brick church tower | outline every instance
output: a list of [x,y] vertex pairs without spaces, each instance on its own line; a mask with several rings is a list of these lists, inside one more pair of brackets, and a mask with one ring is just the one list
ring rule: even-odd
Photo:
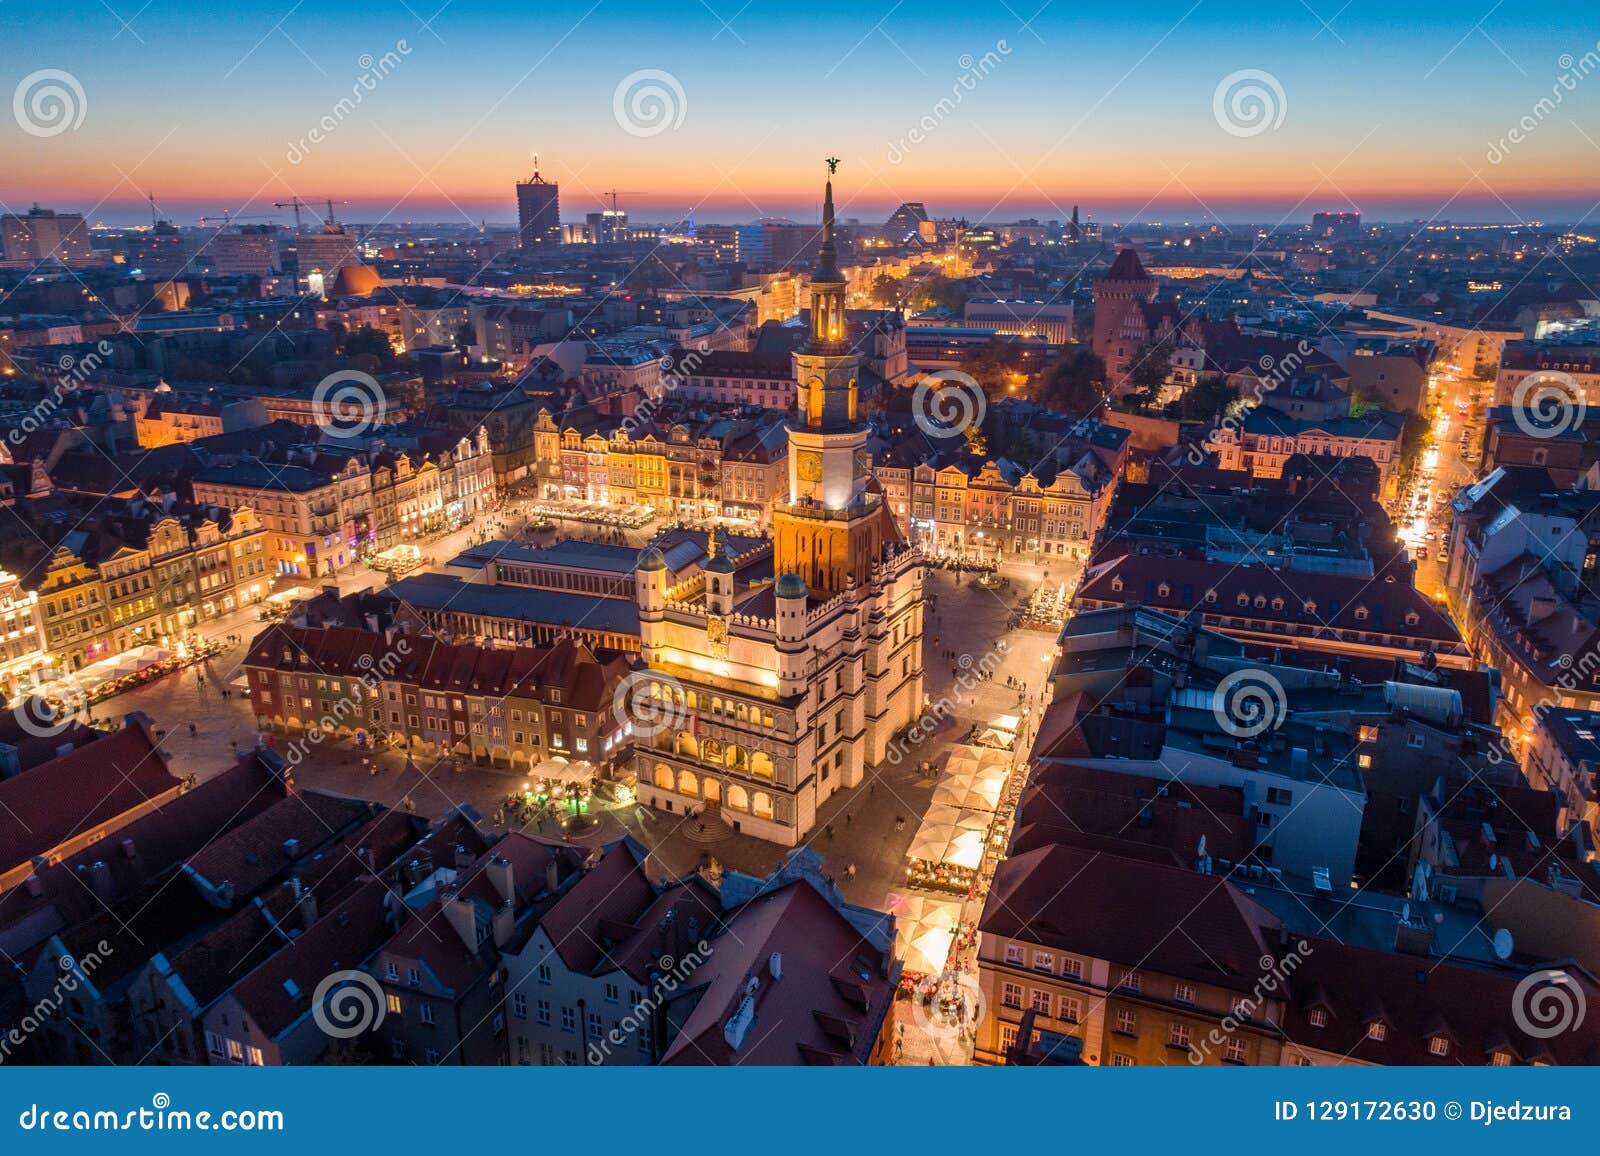
[[[1094,313],[1093,351],[1107,363],[1107,383],[1115,390],[1121,383],[1132,356],[1137,352],[1138,340],[1133,333],[1143,333],[1142,306],[1155,300],[1157,292],[1156,282],[1144,269],[1135,249],[1129,247],[1120,251],[1105,276],[1096,282],[1093,288]],[[1138,323],[1129,327],[1130,319]]]

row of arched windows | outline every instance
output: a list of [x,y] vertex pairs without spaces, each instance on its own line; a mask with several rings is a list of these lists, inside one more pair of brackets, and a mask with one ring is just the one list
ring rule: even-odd
[[775,767],[769,754],[762,751],[752,751],[737,744],[729,744],[725,747],[715,738],[697,739],[691,732],[683,731],[673,735],[664,731],[656,743],[660,749],[670,750],[676,755],[771,780]]
[[649,695],[652,699],[669,700],[675,705],[691,711],[704,711],[713,715],[744,723],[770,728],[774,727],[774,717],[771,711],[764,710],[755,705],[705,694],[653,680],[649,686]]
[[653,781],[656,787],[690,798],[699,798],[708,803],[718,804],[727,809],[765,819],[774,818],[772,797],[765,791],[750,792],[737,783],[728,784],[724,795],[722,782],[713,776],[701,777],[686,769],[675,773],[666,764],[657,763],[654,770]]

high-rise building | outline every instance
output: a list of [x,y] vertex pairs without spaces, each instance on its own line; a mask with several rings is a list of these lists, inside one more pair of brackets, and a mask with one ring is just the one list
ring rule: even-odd
[[35,204],[27,214],[6,213],[0,216],[0,246],[6,261],[31,262],[54,260],[67,264],[88,262],[95,260],[85,221],[81,213],[58,213]]
[[1337,239],[1351,239],[1360,235],[1361,227],[1361,213],[1352,212],[1320,212],[1313,214],[1312,231],[1315,236]]
[[562,239],[559,206],[559,184],[544,180],[536,168],[532,176],[516,185],[520,242],[522,249],[559,245]]
[[595,244],[618,244],[630,240],[627,211],[615,208],[586,214],[589,238]]
[[884,227],[884,236],[892,244],[900,244],[922,235],[923,226],[932,224],[923,202],[907,202],[901,204],[890,217]]
[[248,225],[219,231],[207,245],[205,251],[210,257],[218,275],[246,275],[267,276],[276,270],[276,228],[272,226]]
[[922,706],[923,565],[898,528],[871,467],[866,425],[857,414],[859,356],[850,347],[845,318],[845,281],[837,266],[831,181],[827,186],[807,345],[797,356],[800,425],[789,430],[788,479],[773,513],[775,536],[771,547],[756,539],[735,540],[732,550],[711,536],[702,561],[653,548],[642,554],[636,578],[650,705],[642,714],[663,724],[635,737],[635,768],[641,800],[671,813],[699,812],[704,825],[719,816],[741,832],[792,847],[816,825],[819,807],[836,792],[860,786],[870,768],[886,759],[893,736],[913,722]]
[[296,236],[296,247],[299,281],[313,293],[323,294],[331,290],[339,271],[347,266],[361,264],[355,249],[356,237],[346,231],[344,227],[330,222],[323,225],[317,231]]

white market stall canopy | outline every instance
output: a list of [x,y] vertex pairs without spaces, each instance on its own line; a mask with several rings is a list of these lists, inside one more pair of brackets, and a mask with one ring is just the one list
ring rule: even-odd
[[531,774],[535,777],[565,783],[578,783],[587,782],[595,776],[595,767],[586,761],[569,762],[565,759],[555,758],[540,763]]
[[966,770],[945,774],[936,786],[932,800],[933,804],[992,813],[998,808],[1007,775],[1004,767],[973,767]]
[[945,970],[960,915],[959,901],[919,896],[909,896],[891,893],[887,907],[896,920],[896,952],[907,970],[924,974],[939,974]]
[[934,804],[929,810],[908,851],[908,858],[932,865],[948,865],[975,872],[982,862],[988,830],[994,816],[984,812]]

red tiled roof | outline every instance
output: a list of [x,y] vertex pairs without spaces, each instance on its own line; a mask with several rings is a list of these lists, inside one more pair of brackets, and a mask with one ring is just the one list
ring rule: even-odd
[[1122,249],[1117,255],[1107,272],[1100,280],[1107,281],[1152,280],[1144,268],[1136,250],[1130,246]]
[[[381,880],[371,879],[358,884],[343,901],[324,915],[283,950],[276,953],[233,986],[230,991],[260,1029],[274,1037],[312,1009],[311,999],[319,983],[334,972],[357,968],[381,946],[391,927],[385,917],[385,901],[390,892]],[[285,985],[291,980],[295,991]]]
[[[1521,973],[1467,967],[1429,957],[1349,946],[1335,941],[1309,938],[1290,977],[1291,994],[1283,1026],[1289,1051],[1297,1044],[1347,1057],[1351,1063],[1487,1065],[1496,1049],[1508,1053],[1513,1063],[1535,1061],[1581,1065],[1600,1063],[1600,1022],[1591,1012],[1573,1026],[1546,1039],[1531,1038],[1519,1028],[1514,1008],[1528,1009],[1527,999],[1515,999]],[[1570,965],[1561,968],[1578,988],[1579,1006],[1596,1007],[1600,985],[1583,969]],[[1368,1023],[1380,1016],[1386,1025],[1382,1041],[1369,1038]],[[1433,1036],[1442,1036],[1449,1042],[1445,1056],[1433,1055],[1429,1046]],[[1311,1009],[1320,1008],[1327,1018],[1324,1026],[1312,1026]]]
[[1007,858],[998,868],[978,926],[983,933],[1107,959],[1130,968],[1146,968],[1183,979],[1248,991],[1261,975],[1260,959],[1271,954],[1267,935],[1279,927],[1278,919],[1223,879],[1189,870],[1058,843]]
[[68,839],[106,825],[115,825],[120,817],[181,787],[183,782],[169,771],[152,738],[138,725],[130,724],[121,730],[0,783],[0,870],[10,870],[50,851]]
[[[375,809],[370,804],[313,791],[295,793],[219,838],[191,858],[187,867],[200,879],[217,888],[229,887],[234,901],[244,900],[303,858],[310,862],[319,848],[370,819]],[[292,856],[288,846],[290,839],[296,843]]]
[[[1181,863],[1193,865],[1202,837],[1209,856],[1237,861],[1246,858],[1255,845],[1255,824],[1246,814],[1240,789],[1195,786],[1163,779],[1058,763],[1042,763],[1036,767],[1016,811],[1019,828],[1028,824],[1094,834],[1170,849]],[[1029,849],[1014,841],[1013,853]]]
[[[284,786],[253,752],[241,756],[231,768],[199,785],[91,847],[38,872],[38,895],[23,886],[0,894],[0,949],[16,957],[52,933],[103,918],[120,934],[121,928],[107,913],[106,907],[161,885],[168,873],[219,835],[265,810],[284,797]],[[82,876],[96,864],[103,864],[106,896],[97,895]],[[194,898],[192,887],[170,887],[161,892],[164,899]]]
[[[734,912],[726,932],[713,941],[711,954],[686,983],[706,988],[661,1059],[664,1065],[731,1065],[862,1064],[868,1059],[882,1026],[898,978],[887,959],[807,880],[800,880],[758,897]],[[748,994],[751,977],[756,981],[754,1017],[737,1049],[730,1044],[724,1030]],[[771,976],[771,960],[778,959],[781,978]]]
[[[1389,581],[1385,574],[1373,578],[1336,574],[1278,570],[1264,566],[1231,564],[1193,559],[1130,554],[1110,561],[1080,588],[1077,597],[1085,603],[1120,605],[1135,601],[1179,616],[1197,608],[1209,615],[1295,624],[1313,634],[1285,635],[1285,643],[1314,636],[1317,628],[1387,634],[1414,640],[1419,646],[1432,643],[1461,644],[1460,635],[1440,608],[1411,585],[1408,576]],[[1418,621],[1408,626],[1405,616],[1415,613]],[[1206,601],[1207,591],[1216,590],[1216,601]],[[1367,612],[1365,619],[1356,616],[1363,607]],[[1239,605],[1241,594],[1249,601]]]
[[589,712],[605,706],[609,682],[621,668],[614,662],[602,663],[582,644],[567,639],[548,647],[519,647],[514,650],[444,643],[428,637],[403,636],[390,640],[382,634],[348,627],[302,628],[277,623],[254,638],[244,664],[251,669],[351,678],[373,677],[438,690],[502,697],[512,694],[543,698],[547,689],[562,691],[562,705]]

